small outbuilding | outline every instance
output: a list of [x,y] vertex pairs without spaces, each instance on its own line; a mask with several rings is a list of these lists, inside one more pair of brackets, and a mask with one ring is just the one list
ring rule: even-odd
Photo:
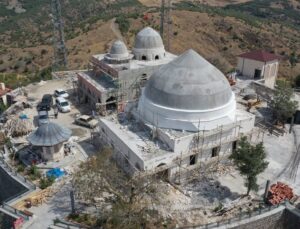
[[263,79],[264,79],[264,83],[267,87],[272,88],[274,88],[278,72],[280,57],[272,53],[267,52],[265,51],[259,50],[257,51],[253,51],[239,55],[238,58],[238,62],[237,69],[240,74],[256,80]]
[[60,125],[50,122],[48,123],[40,126],[32,133],[28,136],[28,140],[33,146],[37,146],[42,148],[41,155],[42,159],[46,161],[53,161],[62,159],[64,155],[64,147],[63,143],[67,141],[68,141],[71,136],[71,130]]

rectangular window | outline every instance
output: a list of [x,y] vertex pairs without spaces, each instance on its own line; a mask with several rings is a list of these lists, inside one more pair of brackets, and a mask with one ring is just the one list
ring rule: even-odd
[[192,165],[196,164],[196,155],[191,155],[190,158],[190,163],[188,164]]
[[212,157],[214,157],[219,156],[220,150],[220,146],[218,147],[216,147],[212,149]]

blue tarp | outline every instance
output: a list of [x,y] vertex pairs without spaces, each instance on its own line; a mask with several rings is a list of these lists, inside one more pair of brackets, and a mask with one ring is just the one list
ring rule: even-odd
[[25,114],[21,114],[19,117],[21,120],[28,119],[27,115]]
[[63,176],[67,173],[65,171],[59,168],[54,168],[46,172],[46,176],[48,177],[52,177],[52,176],[56,178],[58,178]]

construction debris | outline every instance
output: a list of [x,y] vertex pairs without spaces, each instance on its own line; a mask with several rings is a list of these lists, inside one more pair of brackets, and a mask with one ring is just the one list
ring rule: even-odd
[[277,182],[277,184],[275,184],[271,185],[271,186],[268,193],[268,202],[273,205],[275,205],[279,204],[287,199],[290,200],[292,199],[294,195],[293,193],[293,189],[291,188],[287,185],[281,182]]
[[12,116],[12,117],[8,119],[8,120],[4,126],[5,133],[7,136],[18,137],[26,135],[30,133],[34,128],[33,121],[27,118],[22,118],[18,116]]

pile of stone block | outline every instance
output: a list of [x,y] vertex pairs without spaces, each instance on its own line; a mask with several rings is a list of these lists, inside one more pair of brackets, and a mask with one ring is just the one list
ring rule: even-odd
[[271,186],[268,193],[268,202],[273,205],[277,205],[286,200],[290,200],[292,199],[294,195],[293,193],[293,189],[291,188],[287,185],[281,182],[277,182],[277,184],[275,184],[271,185]]

